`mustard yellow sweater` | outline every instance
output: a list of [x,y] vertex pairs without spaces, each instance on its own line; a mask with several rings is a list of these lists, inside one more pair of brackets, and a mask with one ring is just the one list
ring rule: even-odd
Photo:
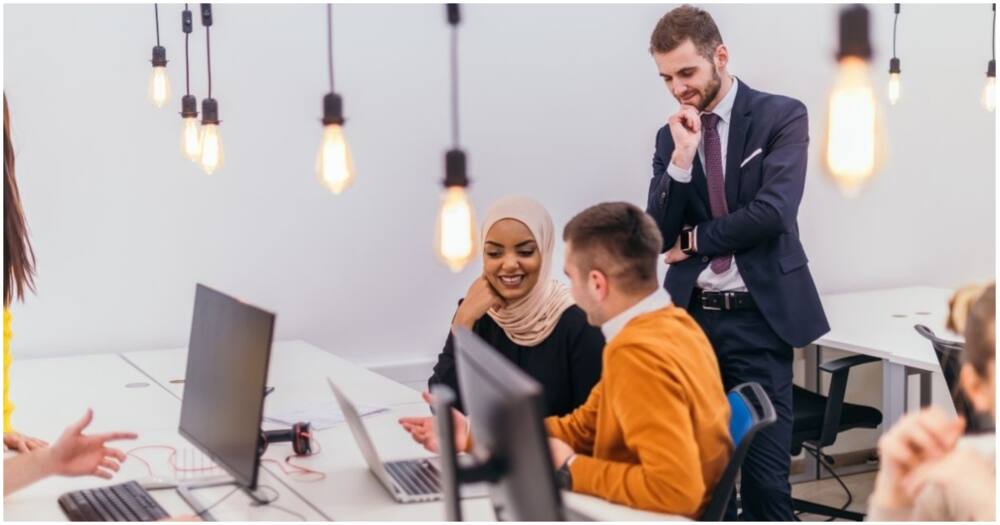
[[585,403],[568,416],[547,418],[545,422],[549,434],[568,443],[579,454],[571,466],[573,490],[637,508],[698,518],[708,500],[728,461],[732,448],[728,426],[730,412],[713,349],[701,329],[685,310],[671,306],[636,316],[604,347],[602,376]]
[[4,328],[3,347],[3,432],[9,432],[13,430],[10,421],[14,406],[9,399],[9,369],[11,358],[9,348],[12,335],[11,322],[11,315],[9,311],[4,308],[3,317]]

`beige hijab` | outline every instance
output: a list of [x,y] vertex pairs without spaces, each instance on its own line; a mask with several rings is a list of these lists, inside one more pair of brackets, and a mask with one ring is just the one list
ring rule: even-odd
[[488,232],[496,222],[505,219],[514,219],[524,224],[532,233],[540,251],[541,267],[538,281],[526,296],[497,310],[491,308],[487,313],[503,330],[512,341],[523,346],[537,346],[551,334],[564,311],[574,304],[568,289],[565,285],[550,278],[555,239],[552,219],[543,206],[536,201],[525,197],[511,196],[496,201],[488,211],[483,225],[481,238],[485,241]]

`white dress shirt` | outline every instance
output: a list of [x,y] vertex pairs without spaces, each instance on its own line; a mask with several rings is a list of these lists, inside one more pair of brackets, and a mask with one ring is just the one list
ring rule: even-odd
[[605,322],[601,327],[602,332],[605,336],[605,340],[609,342],[622,330],[629,321],[638,316],[655,310],[670,306],[672,302],[670,295],[664,288],[658,286],[656,291],[631,307]]
[[[696,286],[705,290],[718,291],[748,291],[738,270],[735,258],[733,258],[729,269],[717,275],[708,265],[697,278]],[[725,177],[728,140],[732,111],[738,87],[738,80],[733,76],[733,82],[728,92],[711,112],[719,116],[717,127],[721,145],[722,166],[723,178]],[[671,162],[666,171],[671,178],[680,183],[691,183],[693,167],[686,170],[680,168]],[[698,156],[704,169],[705,165],[704,142],[704,132],[698,146]]]

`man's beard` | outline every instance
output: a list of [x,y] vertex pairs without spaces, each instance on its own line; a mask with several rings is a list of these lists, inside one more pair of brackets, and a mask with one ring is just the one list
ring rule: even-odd
[[721,78],[713,63],[712,78],[704,91],[700,102],[697,108],[699,112],[704,112],[710,104],[718,95],[721,88]]

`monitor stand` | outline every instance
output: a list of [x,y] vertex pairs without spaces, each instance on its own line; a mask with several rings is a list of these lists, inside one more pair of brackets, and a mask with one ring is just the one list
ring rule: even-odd
[[267,504],[274,500],[269,499],[259,490],[251,490],[246,487],[240,486],[232,479],[227,480],[177,483],[176,492],[191,508],[203,521],[216,521],[214,517],[207,511],[208,506],[204,505],[201,501],[194,493],[196,490],[230,485],[234,486],[238,486],[252,499],[259,504]]

